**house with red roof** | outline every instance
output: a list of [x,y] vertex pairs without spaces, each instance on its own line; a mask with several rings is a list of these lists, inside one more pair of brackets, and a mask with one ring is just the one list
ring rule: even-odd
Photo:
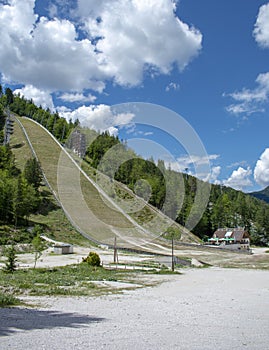
[[209,240],[210,245],[215,245],[220,246],[226,248],[242,250],[249,250],[250,248],[250,236],[248,232],[243,228],[219,228],[214,232],[213,236]]

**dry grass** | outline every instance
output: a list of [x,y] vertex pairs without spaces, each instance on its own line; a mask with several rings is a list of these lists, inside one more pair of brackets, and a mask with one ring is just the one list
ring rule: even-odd
[[21,170],[23,170],[25,165],[26,161],[32,157],[32,154],[26,139],[25,140],[24,134],[21,128],[18,123],[14,123],[14,132],[12,136],[10,141],[10,145],[12,149],[12,151],[15,156],[15,162],[17,167]]

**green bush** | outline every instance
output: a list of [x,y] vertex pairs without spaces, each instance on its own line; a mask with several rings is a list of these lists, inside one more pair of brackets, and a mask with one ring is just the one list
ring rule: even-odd
[[17,253],[14,245],[11,245],[11,246],[5,249],[4,253],[7,259],[5,263],[4,271],[9,273],[13,273],[16,269],[16,264],[17,258],[16,253]]
[[90,252],[88,256],[85,258],[83,258],[83,262],[87,263],[91,266],[98,266],[96,267],[100,266],[101,262],[100,258],[98,254],[94,252]]
[[19,304],[19,299],[16,298],[12,295],[2,292],[0,292],[0,307],[11,306],[11,305],[15,305]]

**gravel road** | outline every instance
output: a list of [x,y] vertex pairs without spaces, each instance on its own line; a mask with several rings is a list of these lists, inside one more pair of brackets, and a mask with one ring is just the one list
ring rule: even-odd
[[210,268],[185,270],[183,275],[159,276],[165,281],[157,286],[128,291],[121,295],[112,295],[90,298],[43,298],[33,299],[41,306],[34,308],[18,308],[0,309],[0,349],[24,350],[49,349],[67,350],[72,349],[107,349],[112,350],[147,349],[217,350],[234,349],[267,350],[269,342],[269,271]]

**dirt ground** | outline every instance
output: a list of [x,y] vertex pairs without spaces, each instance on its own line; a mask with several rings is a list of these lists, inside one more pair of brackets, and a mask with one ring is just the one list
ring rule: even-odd
[[107,349],[111,350],[142,349],[173,349],[194,350],[237,349],[264,350],[268,349],[269,337],[269,271],[236,269],[209,268],[205,269],[185,269],[182,275],[158,276],[160,285],[138,289],[121,294],[109,295],[100,297],[58,298],[32,298],[26,300],[40,304],[35,308],[20,308],[0,309],[0,348],[16,350],[55,349]]
[[[269,250],[268,248],[253,248],[252,250],[253,254],[239,254],[227,251],[212,249],[197,249],[185,247],[175,250],[175,255],[184,259],[193,259],[213,266],[222,267],[233,267],[263,269],[269,269],[269,253],[265,253]],[[105,265],[113,263],[113,259],[114,253],[113,249],[103,249],[95,247],[91,248],[87,248],[78,246],[74,246],[74,254],[58,255],[53,253],[53,248],[51,247],[44,251],[41,257],[37,262],[37,267],[44,267],[63,266],[69,264],[81,263],[83,257],[86,257],[90,251],[94,251],[99,254],[102,262]],[[133,264],[144,261],[151,262],[159,262],[168,266],[171,266],[171,257],[167,256],[157,257],[159,256],[148,254],[140,254],[128,253],[118,250],[118,260],[120,264]],[[19,253],[17,263],[20,268],[34,267],[34,254],[25,253],[20,255]],[[3,258],[1,263],[0,261],[0,266],[3,265]]]
[[[209,251],[190,250],[185,248],[177,252],[179,256],[195,258],[199,261],[209,261],[216,266],[207,268],[181,268],[182,275],[147,275],[146,278],[159,283],[153,287],[147,287],[124,291],[123,293],[97,297],[50,297],[25,297],[26,302],[38,305],[34,308],[24,307],[4,308],[0,310],[0,349],[24,350],[79,349],[123,349],[154,349],[211,350],[216,349],[227,350],[234,349],[267,350],[269,341],[269,270],[256,269],[258,265],[263,268],[269,259],[268,249],[255,248],[252,255],[247,255]],[[96,251],[105,266],[113,262],[113,250],[93,248],[74,247],[74,254],[66,255],[54,255],[51,247],[45,252],[37,263],[37,267],[50,267],[78,263],[91,251]],[[145,261],[157,262],[158,258],[152,255],[123,253],[118,251],[120,264],[134,265]],[[18,264],[20,268],[32,267],[34,263],[33,254],[19,254]],[[221,267],[235,264],[236,269]],[[247,266],[248,268],[237,268]]]

